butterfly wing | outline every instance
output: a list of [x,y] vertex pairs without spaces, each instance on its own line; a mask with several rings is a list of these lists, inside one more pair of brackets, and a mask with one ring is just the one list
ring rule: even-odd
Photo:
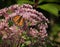
[[23,17],[18,15],[14,17],[13,16],[13,21],[16,25],[20,26],[20,27],[24,25],[24,18],[21,18]]

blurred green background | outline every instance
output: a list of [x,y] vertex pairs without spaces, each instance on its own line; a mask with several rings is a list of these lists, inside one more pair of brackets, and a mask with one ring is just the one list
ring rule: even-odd
[[[40,12],[41,12],[48,18],[50,23],[48,23],[48,27],[47,32],[49,36],[48,36],[52,42],[52,43],[58,45],[56,46],[60,47],[60,0],[0,0],[0,9],[5,8],[3,7],[8,7],[13,4],[21,4],[19,5],[23,4],[27,4],[25,3],[30,4],[35,8],[33,9],[35,9]],[[0,41],[1,43],[1,39]]]

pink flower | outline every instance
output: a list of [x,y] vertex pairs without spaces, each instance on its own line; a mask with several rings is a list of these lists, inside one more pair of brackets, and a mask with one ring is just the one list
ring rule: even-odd
[[30,5],[28,4],[24,4],[20,7],[27,8],[31,8],[29,9],[34,8]]
[[15,10],[16,8],[17,10],[18,6],[16,3],[15,5],[11,5],[8,9],[14,12]]
[[35,37],[37,36],[38,31],[35,29],[30,28],[29,35]]
[[[2,39],[6,39],[7,41],[8,39],[11,40],[11,42],[13,42],[13,45],[14,43],[18,43],[18,39],[20,43],[24,43],[25,41],[24,41],[24,38],[21,37],[26,35],[28,36],[28,39],[33,38],[34,39],[36,37],[36,38],[40,38],[44,40],[46,36],[47,38],[48,34],[47,34],[47,31],[46,28],[48,28],[48,25],[47,24],[49,22],[48,19],[41,12],[36,11],[35,9],[33,9],[33,7],[31,5],[28,4],[24,4],[20,6],[16,4],[15,5],[11,5],[10,7],[6,8],[0,10],[0,16],[2,16],[3,15],[5,17],[5,19],[3,19],[0,21],[0,31],[2,31],[2,32],[0,32],[3,35]],[[22,18],[24,18],[24,21],[23,20],[24,24],[23,24],[23,27],[19,27],[17,25],[15,25],[15,23],[13,25],[9,27],[8,23],[10,19],[11,21],[14,21],[12,20],[13,17],[19,15],[19,16],[22,16]],[[9,13],[9,10],[11,11],[11,13]],[[37,41],[39,40],[40,41],[39,39],[36,39]],[[2,31],[4,29],[4,31]],[[40,43],[39,41],[38,43]],[[9,14],[8,14],[9,13]],[[25,32],[24,31],[25,31]],[[5,33],[4,32],[5,32]],[[3,33],[4,33],[4,34]],[[33,43],[34,44],[34,43]]]
[[2,22],[0,24],[0,30],[4,28],[5,24],[6,23]]
[[9,28],[13,33],[14,31],[14,33],[18,31],[17,27],[14,25]]
[[4,8],[3,11],[3,12],[7,12],[8,8]]
[[7,35],[3,35],[2,40],[5,39],[7,39],[8,36]]
[[2,10],[0,10],[0,16],[2,16]]
[[43,29],[39,31],[38,35],[42,38],[44,39],[44,38],[48,36],[47,33],[46,29]]
[[17,13],[13,13],[8,16],[11,17],[11,18],[17,15]]

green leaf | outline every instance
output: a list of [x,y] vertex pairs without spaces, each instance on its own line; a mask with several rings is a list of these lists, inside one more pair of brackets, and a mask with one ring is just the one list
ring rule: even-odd
[[21,5],[24,4],[34,4],[34,2],[27,0],[18,0],[17,3]]
[[41,5],[37,7],[40,8],[49,12],[50,13],[56,15],[54,16],[58,16],[58,12],[60,10],[58,8],[60,7],[56,7],[60,5],[55,4],[43,4],[45,5]]
[[0,35],[0,45],[2,42],[2,37]]
[[9,27],[13,25],[13,23],[10,19],[8,22],[10,23],[8,23]]
[[60,12],[60,5],[54,4],[54,6],[56,6]]
[[54,24],[54,26],[52,28],[52,35],[56,35],[60,30],[60,25],[58,24]]
[[21,47],[24,47],[24,45],[23,43]]
[[44,2],[46,0],[39,0],[38,4],[39,3]]
[[60,0],[45,0],[45,2],[60,2]]
[[26,41],[25,44],[28,45],[32,42],[30,41]]
[[60,0],[39,0],[39,2],[60,2]]

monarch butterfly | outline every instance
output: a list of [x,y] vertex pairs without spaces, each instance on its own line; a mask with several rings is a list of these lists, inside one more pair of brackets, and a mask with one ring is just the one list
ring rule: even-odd
[[[25,23],[26,18],[25,20],[22,16],[16,15],[18,16],[14,16],[12,19],[15,24],[20,27],[22,27],[26,24]],[[39,24],[35,25],[30,25],[27,27],[32,28],[30,27],[35,28],[37,28],[35,27]]]
[[14,23],[18,26],[23,27],[24,25],[24,18],[22,16],[16,15],[18,16],[14,16],[12,19]]

